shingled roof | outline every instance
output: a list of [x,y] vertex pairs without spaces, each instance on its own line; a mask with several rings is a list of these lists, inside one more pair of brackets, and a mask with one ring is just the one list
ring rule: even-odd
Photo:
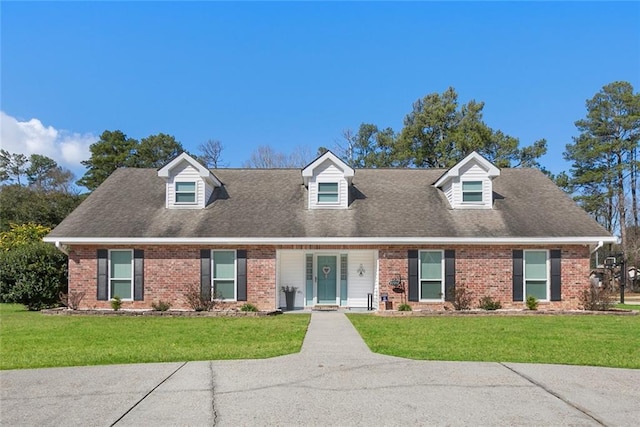
[[336,238],[348,243],[350,239],[367,238],[391,239],[422,238],[431,241],[435,238],[464,239],[498,239],[557,238],[572,241],[613,239],[611,235],[594,220],[540,171],[532,169],[503,169],[493,183],[494,208],[481,210],[452,210],[443,192],[432,185],[445,171],[441,169],[361,169],[356,171],[351,189],[351,202],[347,210],[310,210],[306,208],[307,192],[299,169],[215,169],[214,174],[224,185],[215,191],[215,200],[203,209],[166,209],[165,182],[154,169],[123,168],[116,171],[73,212],[47,236],[46,241],[73,242],[116,238],[145,239],[245,239],[294,238],[311,241],[324,238]]

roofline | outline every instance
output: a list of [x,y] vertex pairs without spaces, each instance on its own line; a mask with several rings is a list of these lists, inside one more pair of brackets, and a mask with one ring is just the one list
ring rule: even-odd
[[199,176],[210,181],[214,185],[219,187],[223,185],[216,176],[208,169],[198,161],[191,156],[187,152],[183,152],[177,156],[157,171],[159,177],[165,178],[169,178],[169,172],[176,166],[184,160],[197,169]]
[[477,161],[487,168],[487,172],[490,178],[493,178],[500,175],[500,169],[493,164],[493,163],[477,152],[473,151],[446,171],[433,185],[436,187],[441,187],[448,180],[452,178],[460,176],[460,170],[463,165],[473,160]]
[[208,237],[200,238],[128,237],[50,237],[43,237],[44,242],[53,243],[57,246],[79,244],[97,245],[114,244],[121,245],[126,244],[130,245],[149,244],[174,245],[317,245],[404,245],[408,244],[415,245],[435,244],[440,245],[446,244],[467,245],[501,245],[508,244],[531,245],[566,244],[593,245],[608,243],[617,243],[618,239],[613,236],[600,236],[586,237],[582,236],[552,237],[497,237],[489,238],[437,237],[361,237],[354,238],[336,237],[267,237],[259,238],[251,237],[217,238]]

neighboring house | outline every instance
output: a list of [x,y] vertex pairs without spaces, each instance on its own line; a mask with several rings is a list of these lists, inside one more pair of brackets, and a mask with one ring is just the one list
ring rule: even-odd
[[[249,302],[266,311],[285,306],[283,286],[297,287],[295,307],[333,306],[366,308],[371,297],[375,309],[386,309],[380,298],[387,295],[394,308],[404,299],[415,309],[443,310],[459,286],[473,293],[475,302],[486,294],[502,302],[503,307],[522,308],[528,294],[537,297],[545,308],[579,308],[579,294],[590,285],[590,256],[597,247],[617,241],[537,169],[499,169],[475,152],[450,169],[364,169],[355,171],[329,151],[303,169],[218,169],[213,173],[184,153],[160,169],[118,169],[45,238],[69,254],[69,291],[86,292],[81,308],[110,308],[109,300],[117,294],[123,301],[123,308],[150,308],[153,302],[169,300],[174,308],[188,308],[183,297],[189,287],[198,286],[204,296],[219,299],[224,308]],[[406,292],[396,293],[400,281]]]

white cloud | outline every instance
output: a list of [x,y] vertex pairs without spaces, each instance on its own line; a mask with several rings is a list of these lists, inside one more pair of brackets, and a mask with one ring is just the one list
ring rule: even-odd
[[56,129],[52,126],[45,126],[40,120],[33,118],[27,121],[20,121],[0,110],[0,147],[12,153],[20,153],[28,156],[32,154],[39,154],[47,156],[55,160],[58,164],[71,170],[78,176],[84,175],[85,167],[79,162],[90,158],[89,146],[100,138],[90,134],[82,134]]

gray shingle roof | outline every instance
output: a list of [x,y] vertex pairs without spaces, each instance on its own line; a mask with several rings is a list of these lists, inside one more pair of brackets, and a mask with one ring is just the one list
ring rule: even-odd
[[349,210],[308,210],[306,206],[307,192],[299,169],[218,169],[213,172],[225,185],[216,191],[216,200],[203,210],[165,209],[165,181],[158,177],[156,169],[118,169],[50,234],[48,238],[103,237],[190,238],[199,237],[221,238],[358,237],[403,238],[408,237],[495,238],[542,237],[602,237],[611,235],[540,172],[533,169],[502,169],[501,175],[494,180],[494,210],[452,210],[443,193],[431,185],[445,172],[440,169],[357,169],[353,182]]

